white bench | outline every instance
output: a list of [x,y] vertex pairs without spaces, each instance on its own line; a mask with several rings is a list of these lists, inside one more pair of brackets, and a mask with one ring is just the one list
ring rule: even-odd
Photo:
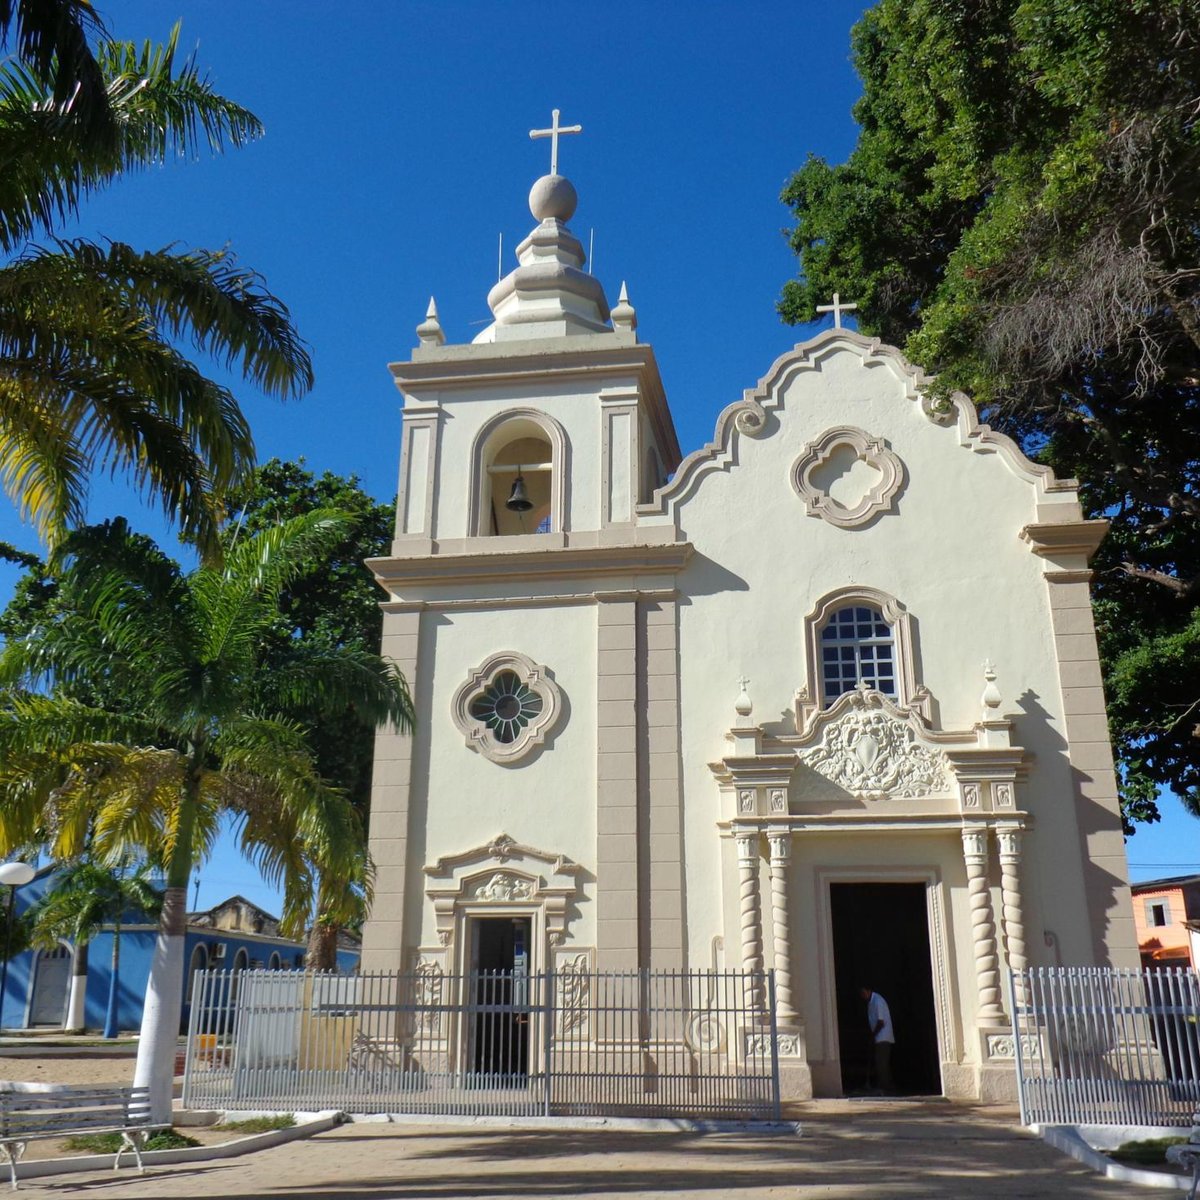
[[151,1133],[170,1127],[168,1123],[155,1123],[151,1118],[148,1087],[82,1086],[9,1082],[0,1081],[0,1146],[9,1165],[12,1189],[18,1189],[17,1166],[30,1140],[69,1137],[84,1134],[120,1133],[123,1141],[112,1164],[116,1170],[126,1150],[133,1150],[139,1172],[144,1170],[141,1153],[145,1141]]

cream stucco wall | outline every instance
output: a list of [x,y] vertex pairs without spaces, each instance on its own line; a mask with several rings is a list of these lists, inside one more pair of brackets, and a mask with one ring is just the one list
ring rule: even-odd
[[[976,423],[969,403],[931,414],[921,396],[921,376],[895,353],[854,335],[827,334],[781,358],[758,388],[722,415],[715,438],[650,498],[639,489],[648,444],[673,445],[653,366],[628,334],[601,334],[522,348],[448,347],[394,368],[406,391],[404,470],[395,554],[374,564],[391,601],[384,641],[408,662],[419,724],[412,742],[381,734],[372,832],[385,898],[367,928],[364,965],[406,965],[441,942],[425,867],[480,849],[499,833],[579,865],[565,946],[593,948],[611,965],[741,965],[746,912],[728,812],[713,767],[729,753],[738,676],[749,676],[754,723],[776,752],[797,746],[796,693],[819,694],[819,681],[806,677],[806,619],[830,593],[856,585],[891,595],[910,616],[916,682],[929,690],[928,729],[977,736],[985,659],[996,665],[1006,739],[1025,752],[1008,827],[1023,825],[1019,879],[1030,962],[1136,962],[1086,581],[1086,553],[1097,531],[1084,528],[1075,494]],[[834,1076],[837,1055],[828,913],[829,879],[909,879],[929,884],[943,1058],[947,1064],[980,1063],[982,933],[970,906],[957,796],[857,799],[797,767],[788,785],[790,945],[809,1062]],[[506,412],[541,412],[562,430],[563,527],[552,536],[469,537],[479,438]],[[545,745],[510,764],[472,750],[452,716],[456,692],[483,661],[513,651],[548,669],[565,703]],[[792,469],[809,444],[841,425],[882,440],[903,466],[904,484],[879,515],[851,529],[808,515]],[[988,895],[997,944],[1004,939],[995,834],[988,834]],[[765,844],[758,865],[765,964],[774,964]],[[804,829],[805,815],[847,818],[837,829]],[[620,493],[641,492],[646,502],[631,510]]]
[[[860,353],[846,347],[786,380],[766,431],[758,437],[739,436],[728,469],[710,472],[679,505],[678,521],[696,553],[680,579],[682,756],[688,807],[688,870],[693,956],[704,956],[707,937],[721,925],[713,896],[697,885],[716,861],[711,832],[718,813],[716,788],[706,764],[723,755],[739,674],[750,676],[756,719],[770,732],[794,732],[790,706],[804,679],[804,620],[822,596],[851,584],[874,587],[896,597],[914,617],[918,676],[935,697],[935,725],[968,729],[979,717],[983,660],[994,661],[1004,697],[1003,711],[1014,716],[1014,742],[1027,748],[1038,762],[1019,802],[1036,816],[1036,830],[1025,840],[1030,910],[1047,916],[1067,962],[1091,962],[1074,786],[1065,752],[1065,725],[1043,565],[1017,534],[1037,517],[1037,490],[998,453],[980,454],[962,446],[958,427],[934,424],[908,395],[908,382],[886,364],[864,369]],[[894,510],[863,529],[842,529],[807,515],[790,479],[791,468],[806,443],[830,426],[847,424],[884,438],[905,465],[907,481]]]

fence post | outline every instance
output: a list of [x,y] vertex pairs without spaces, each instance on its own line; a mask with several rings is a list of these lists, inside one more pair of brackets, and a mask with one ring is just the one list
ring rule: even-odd
[[553,1047],[553,1031],[556,1017],[555,998],[555,974],[552,965],[544,974],[544,986],[546,990],[544,1006],[543,1027],[544,1100],[544,1116],[549,1117],[552,1111]]
[[[1017,1079],[1020,1116],[1020,1121],[1023,1126],[1028,1125],[1027,1116],[1023,1062],[1022,1055],[1023,1051],[1020,1020],[1017,1003],[1016,971],[1011,969],[1008,973],[1009,999],[1013,1033],[1014,1060]],[[1027,994],[1023,986],[1020,994]]]
[[199,1001],[204,972],[197,970],[192,973],[192,993],[189,1005],[189,1016],[187,1038],[185,1047],[184,1079],[181,1099],[184,1107],[190,1107],[190,1093],[192,1089],[193,1056],[198,1032],[197,1024],[199,1016]]
[[773,1089],[772,1110],[775,1121],[782,1121],[781,1094],[777,1027],[775,973],[773,968],[766,973],[770,1042],[772,1089]]

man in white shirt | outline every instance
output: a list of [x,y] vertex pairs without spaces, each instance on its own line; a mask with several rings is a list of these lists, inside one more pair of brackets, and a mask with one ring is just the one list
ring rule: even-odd
[[876,1086],[885,1093],[890,1093],[894,1090],[890,1062],[892,1049],[895,1040],[889,1006],[884,998],[867,985],[863,985],[860,990],[861,997],[867,1002],[867,1019],[873,1040],[875,1077]]

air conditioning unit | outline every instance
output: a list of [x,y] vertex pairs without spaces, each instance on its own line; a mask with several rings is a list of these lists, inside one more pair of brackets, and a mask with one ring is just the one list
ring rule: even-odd
[[223,960],[226,955],[226,943],[218,943],[211,947],[211,959],[215,961]]

